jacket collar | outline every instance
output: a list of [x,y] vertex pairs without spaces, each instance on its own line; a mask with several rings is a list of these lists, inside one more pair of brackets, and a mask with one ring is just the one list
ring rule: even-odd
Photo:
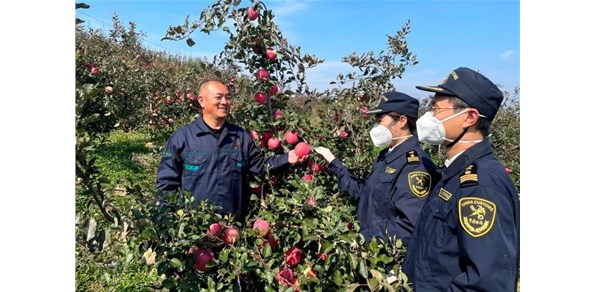
[[[407,139],[395,148],[390,152],[386,153],[386,157],[385,159],[387,163],[390,163],[399,157],[403,155],[413,148],[414,148],[419,145],[418,137],[415,134]],[[385,151],[387,152],[387,148]]]
[[469,165],[481,157],[492,153],[492,148],[491,148],[489,139],[485,138],[484,140],[480,142],[469,148],[454,160],[450,166],[443,168],[443,174],[442,179],[447,180],[457,174],[461,172]]
[[[197,136],[206,134],[211,133],[213,133],[209,127],[206,124],[204,120],[202,115],[200,115],[196,120],[194,123],[196,131]],[[230,123],[226,120],[223,126],[223,130],[221,133],[222,136],[225,136],[227,133],[236,134],[237,130],[232,127],[230,127]]]

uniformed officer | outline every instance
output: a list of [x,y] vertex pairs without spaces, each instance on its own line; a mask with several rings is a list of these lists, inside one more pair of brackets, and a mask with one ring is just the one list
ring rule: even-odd
[[490,126],[503,100],[503,95],[496,85],[484,76],[468,68],[461,67],[452,71],[441,85],[433,86],[416,86],[420,90],[436,92],[431,101],[431,109],[416,122],[420,142],[445,146],[447,159],[439,182],[429,196],[420,216],[403,263],[403,270],[415,291],[515,291],[519,264],[519,202],[516,190],[503,165],[493,153],[488,137]]
[[304,161],[307,157],[298,158],[293,149],[289,153],[266,158],[263,152],[257,147],[249,134],[243,129],[226,121],[231,105],[231,97],[227,86],[219,80],[206,80],[200,84],[198,100],[203,112],[194,123],[185,126],[173,133],[169,138],[165,147],[157,174],[157,188],[164,192],[175,192],[181,188],[190,191],[197,201],[208,200],[221,207],[220,212],[234,215],[241,220],[246,214],[249,197],[247,178],[248,173],[262,174],[267,166],[270,170],[278,169],[286,165]]
[[343,163],[339,160],[325,147],[316,147],[315,151],[323,156],[329,163],[330,170],[336,174],[340,189],[349,194],[354,200],[358,200],[358,220],[360,221],[361,231],[367,242],[372,238],[377,237],[385,240],[394,236],[402,240],[403,244],[407,245],[422,207],[433,184],[437,180],[435,166],[431,160],[423,151],[415,134],[415,121],[418,115],[419,100],[402,93],[396,92],[387,92],[382,95],[379,105],[367,112],[375,115],[376,123],[370,131],[370,135],[374,145],[386,148],[381,151],[372,168],[368,177],[362,181],[347,169]]

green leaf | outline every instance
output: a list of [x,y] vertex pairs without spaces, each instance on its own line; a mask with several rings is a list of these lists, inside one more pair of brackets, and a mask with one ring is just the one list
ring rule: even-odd
[[342,274],[339,270],[335,270],[333,274],[332,279],[335,284],[339,286],[342,284],[343,280]]
[[180,268],[184,265],[183,264],[180,260],[176,258],[174,258],[170,259],[170,261],[171,265],[179,269]]
[[262,250],[262,256],[265,258],[269,257],[271,254],[271,249],[270,244],[264,244],[264,246]]
[[360,259],[358,265],[358,269],[359,273],[362,277],[367,278],[368,274],[367,270],[366,261],[364,259]]

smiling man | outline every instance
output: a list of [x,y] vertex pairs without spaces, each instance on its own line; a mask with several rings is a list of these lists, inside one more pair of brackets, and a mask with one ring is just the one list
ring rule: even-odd
[[196,121],[179,129],[170,136],[165,147],[157,174],[157,188],[163,192],[176,192],[181,189],[190,191],[197,201],[208,200],[221,207],[220,212],[224,214],[232,214],[241,220],[245,217],[249,200],[247,178],[248,173],[262,174],[266,166],[272,170],[281,168],[289,164],[300,163],[307,159],[307,156],[299,158],[293,150],[285,154],[269,157],[265,157],[264,153],[257,147],[249,134],[239,126],[230,123],[226,120],[231,108],[231,96],[227,87],[221,80],[206,80],[200,84],[198,100],[203,112]]

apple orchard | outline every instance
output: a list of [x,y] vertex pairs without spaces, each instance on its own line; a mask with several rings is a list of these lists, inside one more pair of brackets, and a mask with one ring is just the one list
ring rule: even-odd
[[[76,291],[376,291],[409,291],[406,276],[399,271],[400,263],[406,251],[399,239],[364,243],[356,217],[356,203],[338,189],[336,179],[321,156],[310,153],[309,160],[280,172],[266,171],[262,176],[250,176],[250,203],[247,218],[243,221],[220,215],[209,202],[195,202],[189,193],[169,194],[168,203],[159,202],[156,187],[156,172],[163,147],[168,137],[174,130],[194,121],[200,112],[197,97],[198,84],[209,77],[225,81],[233,95],[233,105],[228,120],[247,130],[267,157],[294,149],[301,155],[308,155],[310,145],[324,145],[359,177],[365,178],[378,153],[367,136],[374,119],[365,112],[377,103],[381,93],[395,89],[391,82],[417,63],[416,56],[409,50],[406,38],[410,31],[410,23],[405,23],[388,37],[386,50],[345,56],[342,61],[352,66],[352,74],[338,74],[333,88],[320,92],[310,89],[305,79],[306,70],[323,62],[314,55],[304,54],[284,37],[274,20],[274,12],[258,1],[221,0],[213,3],[195,20],[172,26],[164,33],[163,41],[182,41],[197,47],[191,36],[220,30],[229,34],[225,47],[212,63],[143,49],[141,36],[133,22],[126,28],[115,15],[108,35],[76,25]],[[519,192],[519,91],[518,87],[514,92],[505,92],[506,100],[494,123],[492,140],[494,149],[508,169]],[[439,147],[425,147],[435,162],[440,165],[444,158]],[[93,9],[84,3],[77,3],[77,9]]]

